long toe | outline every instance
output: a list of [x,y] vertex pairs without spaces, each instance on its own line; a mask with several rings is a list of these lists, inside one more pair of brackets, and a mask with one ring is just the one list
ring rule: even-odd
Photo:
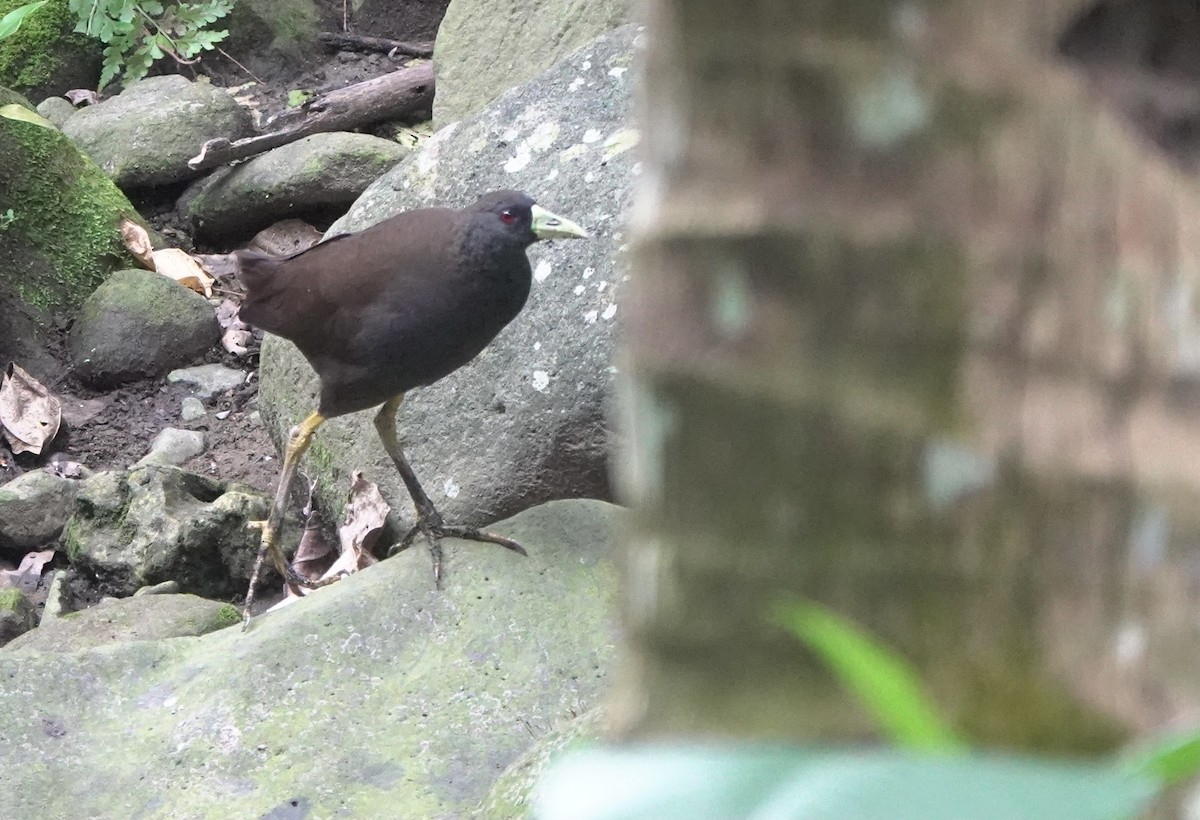
[[495,544],[503,547],[524,556],[529,555],[521,544],[514,540],[488,531],[475,528],[459,526],[444,526],[440,528],[440,537],[454,537],[463,539]]

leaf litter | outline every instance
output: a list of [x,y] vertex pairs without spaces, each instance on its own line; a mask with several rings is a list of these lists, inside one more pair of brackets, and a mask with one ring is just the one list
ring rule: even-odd
[[[296,572],[309,579],[323,580],[356,572],[378,562],[372,550],[382,534],[390,507],[383,498],[376,484],[364,479],[361,471],[353,471],[348,499],[344,509],[344,519],[338,530],[339,556],[329,564],[333,549],[319,532],[312,502],[317,482],[310,482],[309,501],[304,510],[306,517],[305,531],[292,564]],[[306,588],[295,589],[287,588],[285,597],[267,611],[274,611],[312,592]]]
[[11,362],[0,385],[0,430],[13,453],[31,452],[40,455],[46,446],[56,437],[61,423],[62,413],[61,402],[33,377],[15,363]]

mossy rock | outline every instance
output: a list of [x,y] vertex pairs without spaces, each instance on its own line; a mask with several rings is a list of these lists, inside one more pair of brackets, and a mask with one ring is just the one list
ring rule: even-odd
[[70,652],[125,642],[203,635],[237,624],[241,619],[239,610],[232,605],[187,594],[167,594],[135,597],[104,603],[67,617],[45,620],[41,626],[8,644],[6,651]]
[[36,624],[36,611],[30,600],[20,589],[10,588],[0,589],[0,645],[4,644],[34,628]]
[[141,221],[131,203],[103,172],[58,130],[0,117],[0,317],[0,360],[32,361],[40,349],[39,341],[55,316],[69,315],[113,271],[133,264],[120,239],[118,224],[124,216]]
[[84,381],[96,387],[108,387],[149,376],[160,375],[191,362],[217,343],[221,332],[212,307],[204,297],[168,277],[147,270],[129,269],[115,272],[82,304],[70,336],[68,347],[75,373]]
[[12,104],[18,104],[30,110],[36,110],[32,103],[26,97],[19,93],[8,88],[0,87],[0,107]]
[[[38,100],[58,95],[75,88],[94,88],[98,81],[102,57],[100,41],[73,32],[78,18],[69,10],[68,0],[50,0],[45,6],[26,18],[16,34],[0,43],[0,83]],[[15,8],[25,4],[29,0],[0,0],[0,17]]]

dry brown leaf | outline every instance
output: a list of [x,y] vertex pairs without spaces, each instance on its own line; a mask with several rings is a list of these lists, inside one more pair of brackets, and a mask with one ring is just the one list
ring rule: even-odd
[[314,498],[320,481],[311,479],[305,474],[309,484],[308,500],[302,512],[305,517],[305,529],[292,561],[292,567],[301,576],[310,579],[319,579],[334,561],[333,548],[323,536],[319,518],[316,512]]
[[198,262],[203,270],[217,280],[227,279],[237,275],[239,268],[235,254],[194,254],[193,258]]
[[154,253],[151,240],[145,228],[130,219],[123,219],[119,226],[120,235],[127,250],[147,269],[155,270]]
[[16,587],[26,592],[30,592],[36,589],[45,565],[53,558],[55,551],[51,549],[26,554],[18,567],[14,570],[0,570],[0,588],[7,587]]
[[48,464],[47,469],[54,474],[62,478],[80,480],[86,477],[87,473],[86,467],[82,463],[63,458]]
[[14,363],[10,365],[0,386],[0,427],[14,454],[25,452],[41,454],[43,450],[57,435],[61,421],[61,405],[58,399],[28,373]]
[[[322,573],[321,579],[351,574],[379,562],[370,550],[381,534],[390,508],[381,495],[376,484],[363,479],[361,472],[355,471],[352,476],[349,498],[345,507],[345,520],[338,530],[341,552],[337,559]],[[266,611],[273,611],[313,592],[307,588],[293,589],[285,588],[285,597]],[[296,571],[308,577],[298,564],[302,550],[311,550],[314,554],[320,545],[315,539],[309,547],[305,548],[304,539],[309,537],[308,527],[292,565]],[[313,494],[315,487],[310,487],[310,507]]]
[[245,327],[238,316],[239,306],[233,300],[226,298],[216,309],[216,317],[220,326],[224,329],[235,327],[240,330]]
[[323,233],[304,221],[297,219],[286,219],[272,225],[256,234],[246,246],[247,250],[257,250],[272,256],[289,256],[299,253],[320,242]]
[[90,89],[72,89],[65,92],[64,96],[75,106],[78,107],[82,104],[96,104],[99,100],[97,92]]
[[292,566],[298,574],[305,578],[312,580],[321,578],[334,561],[334,552],[333,548],[324,537],[319,523],[313,522],[306,526],[292,562]]
[[212,286],[215,280],[205,272],[201,266],[185,251],[174,247],[153,252],[154,270],[207,297],[212,297]]
[[360,563],[354,568],[361,568],[377,562],[370,551],[382,533],[390,507],[383,498],[376,484],[365,480],[360,471],[353,471],[350,491],[345,510],[345,518],[338,531],[342,554],[352,552],[359,556]]
[[239,356],[246,355],[253,340],[253,334],[245,323],[241,321],[238,314],[239,308],[238,304],[229,299],[225,299],[216,309],[216,316],[219,324],[224,330],[222,338],[222,346],[229,352]]
[[249,351],[249,347],[253,340],[253,333],[245,329],[238,329],[230,328],[224,332],[221,342],[223,347],[229,352],[237,356],[245,356]]

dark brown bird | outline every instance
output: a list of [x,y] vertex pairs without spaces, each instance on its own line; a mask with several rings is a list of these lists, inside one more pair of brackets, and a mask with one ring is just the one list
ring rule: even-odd
[[418,533],[425,535],[434,554],[435,577],[440,578],[439,538],[450,536],[494,543],[525,554],[518,543],[487,531],[446,524],[421,486],[398,444],[395,416],[407,390],[432,384],[473,359],[522,310],[531,289],[531,270],[525,249],[540,239],[587,237],[581,227],[538,206],[528,194],[497,190],[463,209],[429,208],[404,212],[357,233],[338,236],[291,257],[277,258],[246,251],[238,253],[241,278],[248,292],[239,314],[244,321],[294,342],[320,378],[320,397],[317,409],[294,430],[284,455],[281,478],[270,516],[266,523],[245,612],[247,619],[258,570],[266,554],[290,584],[317,585],[293,572],[277,542],[296,466],[324,420],[380,405],[374,425],[416,506],[417,521],[399,546],[406,547]]

